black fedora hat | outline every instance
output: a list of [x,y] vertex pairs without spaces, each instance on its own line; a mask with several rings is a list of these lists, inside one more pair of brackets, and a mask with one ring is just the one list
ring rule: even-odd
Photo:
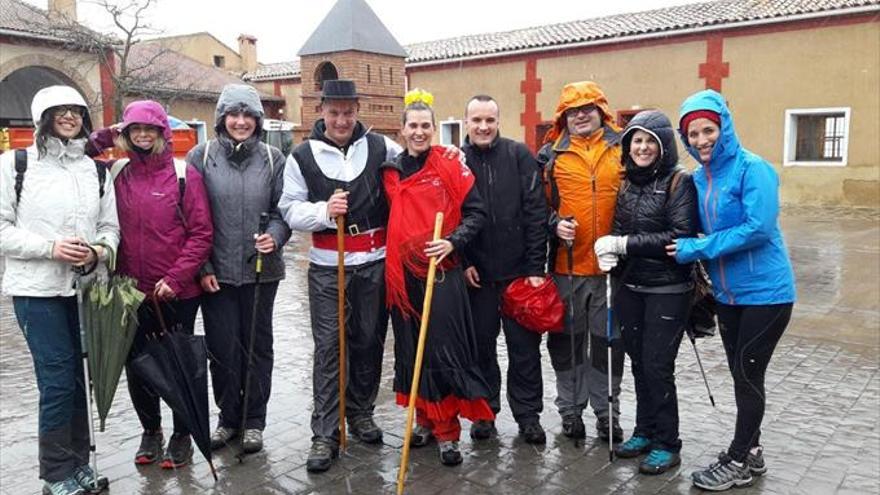
[[342,79],[323,80],[322,89],[322,100],[357,100],[359,96],[356,91],[355,81]]

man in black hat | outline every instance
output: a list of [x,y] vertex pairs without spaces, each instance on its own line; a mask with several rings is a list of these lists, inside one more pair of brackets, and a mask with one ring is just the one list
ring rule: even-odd
[[382,443],[382,431],[373,420],[374,402],[378,392],[388,316],[385,304],[384,260],[385,256],[385,229],[389,210],[381,186],[379,166],[401,152],[402,148],[392,140],[379,134],[370,133],[358,119],[359,101],[354,82],[349,80],[328,80],[323,83],[320,119],[316,122],[308,139],[294,149],[286,164],[283,191],[279,207],[289,226],[296,230],[312,232],[308,278],[312,331],[314,340],[312,442],[306,469],[311,472],[327,471],[338,454],[339,434],[337,272],[337,240],[336,217],[344,216],[345,234],[347,379],[346,400],[346,417],[351,434],[366,443]]

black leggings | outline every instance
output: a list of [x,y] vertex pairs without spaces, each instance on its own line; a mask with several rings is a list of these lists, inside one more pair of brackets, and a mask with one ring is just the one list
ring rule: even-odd
[[793,303],[773,305],[737,306],[718,304],[717,309],[720,331],[734,382],[734,389],[737,408],[737,417],[734,437],[728,450],[728,455],[735,460],[741,462],[746,459],[749,449],[760,444],[760,428],[764,415],[766,399],[764,384],[765,373],[774,350],[784,331],[791,317]]

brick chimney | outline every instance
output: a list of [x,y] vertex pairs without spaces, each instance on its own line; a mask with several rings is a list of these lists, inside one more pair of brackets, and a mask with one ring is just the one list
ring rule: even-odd
[[239,46],[239,54],[241,58],[242,70],[246,72],[254,72],[257,68],[257,59],[256,46],[257,38],[254,36],[245,34],[241,34],[238,38]]
[[76,0],[48,0],[48,10],[50,18],[54,20],[60,20],[64,19],[71,22],[77,22],[77,9]]

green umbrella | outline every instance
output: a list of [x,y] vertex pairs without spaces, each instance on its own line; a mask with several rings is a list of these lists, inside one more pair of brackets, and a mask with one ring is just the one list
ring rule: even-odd
[[127,359],[137,328],[137,310],[146,296],[136,288],[136,281],[130,277],[114,276],[107,281],[96,281],[84,289],[84,319],[88,349],[89,366],[94,398],[100,421],[100,431],[104,432],[106,419],[115,394],[120,376]]

